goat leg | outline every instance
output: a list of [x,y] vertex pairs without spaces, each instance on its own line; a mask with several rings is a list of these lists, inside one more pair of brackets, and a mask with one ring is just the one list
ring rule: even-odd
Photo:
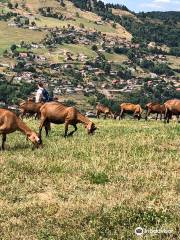
[[123,112],[123,108],[120,113],[119,120],[122,120]]
[[162,119],[162,111],[160,114],[160,122]]
[[177,123],[180,123],[179,117],[179,113],[177,116]]
[[65,130],[64,137],[66,138],[67,137],[68,129],[68,124],[69,126],[68,122],[65,122]]
[[157,112],[156,121],[158,120],[158,116],[159,114]]
[[6,134],[2,134],[2,150],[5,150],[5,145],[4,147],[6,140]]
[[70,137],[68,136],[73,136],[73,135],[77,130],[77,126],[75,125],[73,125],[75,129],[68,134],[67,136]]
[[46,120],[47,119],[42,119],[40,125],[39,130],[39,134],[38,135],[40,139],[40,140],[42,144],[42,129]]
[[48,135],[50,128],[50,122],[47,121],[45,124],[46,137],[48,137]]
[[23,119],[26,114],[26,112],[24,111],[20,114],[20,118]]
[[147,121],[148,119],[149,113],[150,115],[150,110],[148,110],[146,114],[145,120]]

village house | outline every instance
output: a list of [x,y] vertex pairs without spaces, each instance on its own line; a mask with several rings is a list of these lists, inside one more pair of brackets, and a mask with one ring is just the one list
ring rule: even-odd
[[41,55],[36,55],[34,60],[38,62],[41,61],[39,62],[43,62],[47,60],[45,56]]
[[110,71],[110,75],[113,76],[117,76],[117,73],[119,72],[115,71]]
[[120,83],[120,80],[112,80],[111,84],[112,82],[112,85],[116,85]]
[[95,24],[99,25],[103,25],[105,23],[101,21],[95,21]]
[[101,76],[105,74],[105,72],[104,71],[100,69],[96,69],[94,72],[95,75],[97,76]]
[[19,55],[20,58],[24,58],[24,59],[28,57],[28,53],[26,52],[20,52]]
[[75,89],[74,87],[74,91],[78,94],[83,94],[84,93],[84,89],[80,87],[76,87]]

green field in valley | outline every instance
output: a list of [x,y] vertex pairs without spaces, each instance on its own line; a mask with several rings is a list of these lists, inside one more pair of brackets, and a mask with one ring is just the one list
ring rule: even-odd
[[[172,121],[168,126],[161,122],[150,121],[146,122],[142,120],[138,122],[131,120],[116,121],[110,120],[94,120],[98,128],[96,134],[89,137],[81,125],[73,137],[64,140],[63,136],[64,126],[53,126],[49,138],[44,140],[44,148],[32,151],[32,145],[19,133],[15,133],[8,136],[5,152],[0,152],[0,183],[1,187],[0,196],[0,217],[1,221],[0,233],[1,239],[13,240],[18,239],[40,239],[52,240],[67,239],[95,239],[138,239],[134,233],[135,228],[140,226],[145,229],[161,229],[172,230],[172,233],[155,235],[145,234],[143,239],[177,239],[180,234],[178,226],[179,222],[178,195],[180,191],[180,183],[178,179],[178,174],[180,154],[180,143],[179,138],[180,126]],[[31,120],[26,120],[28,125],[37,131],[39,123]]]

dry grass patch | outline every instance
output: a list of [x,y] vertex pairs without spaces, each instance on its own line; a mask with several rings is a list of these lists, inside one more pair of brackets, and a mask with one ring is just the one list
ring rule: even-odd
[[169,64],[171,65],[169,66],[173,69],[180,69],[180,57],[170,56],[166,56]]
[[37,12],[39,8],[46,7],[52,7],[56,8],[60,7],[60,3],[59,5],[58,1],[54,0],[25,0],[27,1],[22,0],[18,1],[20,0],[13,0],[12,3],[19,3],[17,4],[22,3],[20,4],[25,3],[26,7],[27,7],[35,12]]
[[106,53],[104,54],[107,60],[110,61],[117,63],[123,63],[123,62],[128,60],[128,57],[126,55],[122,54],[118,54],[112,53],[114,54]]
[[131,17],[138,21],[139,21],[137,17],[133,14],[127,11],[119,9],[116,9],[112,8],[112,12],[114,15]]

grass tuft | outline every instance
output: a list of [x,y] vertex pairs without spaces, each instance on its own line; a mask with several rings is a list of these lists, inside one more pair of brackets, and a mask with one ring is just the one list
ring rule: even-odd
[[110,182],[110,181],[106,173],[102,172],[91,172],[89,173],[88,173],[86,177],[90,182],[92,184],[105,184],[109,182]]

